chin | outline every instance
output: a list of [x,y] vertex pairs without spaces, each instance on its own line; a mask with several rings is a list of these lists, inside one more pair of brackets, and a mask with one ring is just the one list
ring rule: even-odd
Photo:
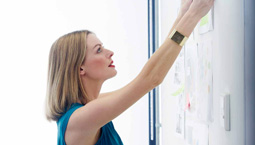
[[117,75],[117,71],[116,70],[112,77],[115,77]]
[[113,74],[112,72],[112,74],[108,79],[115,77],[117,75],[117,71],[115,70]]

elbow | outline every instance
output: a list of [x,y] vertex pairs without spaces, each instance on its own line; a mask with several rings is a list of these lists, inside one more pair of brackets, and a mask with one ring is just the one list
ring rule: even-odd
[[146,88],[150,90],[156,87],[162,83],[164,78],[162,75],[163,74],[155,73],[149,72],[151,73],[143,73],[139,74],[138,78],[139,82],[144,82],[142,84],[144,85],[142,86],[146,86]]
[[152,85],[152,88],[154,88],[161,84],[163,82],[163,78],[162,77],[158,75],[153,75],[155,76],[152,76],[150,80],[150,84]]

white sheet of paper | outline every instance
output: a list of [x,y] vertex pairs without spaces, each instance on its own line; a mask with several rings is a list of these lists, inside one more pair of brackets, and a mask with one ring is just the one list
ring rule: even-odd
[[193,132],[193,136],[192,145],[209,145],[209,129],[208,125],[204,124],[197,123],[194,125]]
[[184,111],[185,103],[184,90],[185,78],[184,73],[185,75],[184,66],[184,49],[182,49],[174,64],[174,82],[173,82],[175,90],[172,94],[172,96],[176,97],[176,125],[175,129],[176,135],[177,136],[183,139],[184,139],[184,131],[185,123],[184,125],[185,119]]
[[208,122],[212,122],[213,120],[213,107],[212,109],[213,103],[213,96],[212,92],[213,88],[213,83],[212,64],[212,56],[213,44],[211,40],[207,40],[202,43],[198,45],[198,78],[197,76],[198,88],[199,88],[197,100],[198,104],[197,112],[197,116],[200,120]]
[[207,13],[208,14],[204,16],[200,21],[198,25],[199,25],[199,34],[203,34],[205,33],[213,30],[213,9],[212,9]]

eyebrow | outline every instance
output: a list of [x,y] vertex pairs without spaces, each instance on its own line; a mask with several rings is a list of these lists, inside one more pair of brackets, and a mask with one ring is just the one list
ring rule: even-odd
[[93,48],[93,49],[97,47],[95,46],[101,45],[102,47],[103,44],[104,43],[100,44],[96,44]]

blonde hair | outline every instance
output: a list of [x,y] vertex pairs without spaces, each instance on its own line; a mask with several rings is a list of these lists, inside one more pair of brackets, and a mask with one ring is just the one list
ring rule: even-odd
[[86,30],[81,31],[77,31],[64,35],[54,42],[51,48],[49,56],[48,77],[47,91],[46,100],[46,118],[50,121],[52,120],[57,121],[70,107],[73,103],[77,103],[80,100],[85,100],[81,103],[86,103],[89,99],[83,87],[79,72],[80,72],[80,66],[82,65],[85,58],[86,50],[86,39],[88,34],[93,32]]

